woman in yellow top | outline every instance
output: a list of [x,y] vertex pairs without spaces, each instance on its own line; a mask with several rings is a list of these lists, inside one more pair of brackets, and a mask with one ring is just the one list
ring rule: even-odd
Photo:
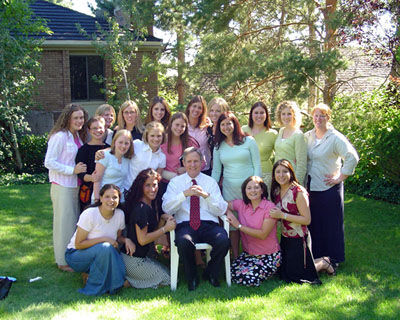
[[270,116],[267,107],[263,102],[259,101],[253,105],[250,111],[248,124],[242,127],[243,131],[254,137],[258,146],[260,156],[262,172],[262,177],[270,191],[272,176],[273,159],[274,151],[274,146],[277,135],[277,131],[271,128]]

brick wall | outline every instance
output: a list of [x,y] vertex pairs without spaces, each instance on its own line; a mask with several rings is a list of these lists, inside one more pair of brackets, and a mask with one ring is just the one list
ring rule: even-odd
[[44,50],[40,61],[41,65],[41,72],[38,77],[41,83],[38,89],[38,95],[35,99],[44,109],[46,111],[60,111],[65,105],[71,101],[70,87],[69,56],[69,52],[66,50],[58,50],[50,51]]

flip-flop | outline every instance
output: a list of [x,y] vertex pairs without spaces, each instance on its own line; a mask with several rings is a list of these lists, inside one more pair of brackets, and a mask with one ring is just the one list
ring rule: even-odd
[[[326,269],[325,270],[328,275],[332,276],[336,276],[336,265],[330,261],[329,256],[328,258],[322,257],[322,260],[326,262],[328,264],[328,268]],[[331,267],[333,271],[331,272],[328,271],[329,267]]]

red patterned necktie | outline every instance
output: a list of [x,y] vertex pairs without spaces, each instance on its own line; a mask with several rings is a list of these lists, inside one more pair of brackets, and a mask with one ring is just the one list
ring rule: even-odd
[[[197,230],[200,226],[201,223],[200,218],[200,200],[198,196],[191,196],[190,199],[190,223],[189,223],[192,228],[192,229]],[[197,183],[195,179],[192,179],[193,185],[197,185]]]

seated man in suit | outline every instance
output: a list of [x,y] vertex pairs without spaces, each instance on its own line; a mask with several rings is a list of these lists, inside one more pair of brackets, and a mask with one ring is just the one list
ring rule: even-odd
[[220,266],[229,249],[230,243],[227,233],[218,223],[218,217],[224,214],[227,208],[227,202],[223,199],[218,185],[214,179],[202,173],[201,168],[203,156],[199,150],[193,147],[185,149],[183,156],[183,164],[187,172],[170,180],[166,192],[163,197],[163,201],[162,208],[165,213],[174,215],[177,223],[175,232],[176,236],[175,242],[180,256],[183,260],[185,275],[188,282],[188,289],[191,291],[196,289],[199,281],[196,272],[195,251],[195,243],[207,243],[212,246],[211,259],[206,268],[203,274],[203,278],[209,281],[213,286],[218,287],[219,285],[218,277]]

